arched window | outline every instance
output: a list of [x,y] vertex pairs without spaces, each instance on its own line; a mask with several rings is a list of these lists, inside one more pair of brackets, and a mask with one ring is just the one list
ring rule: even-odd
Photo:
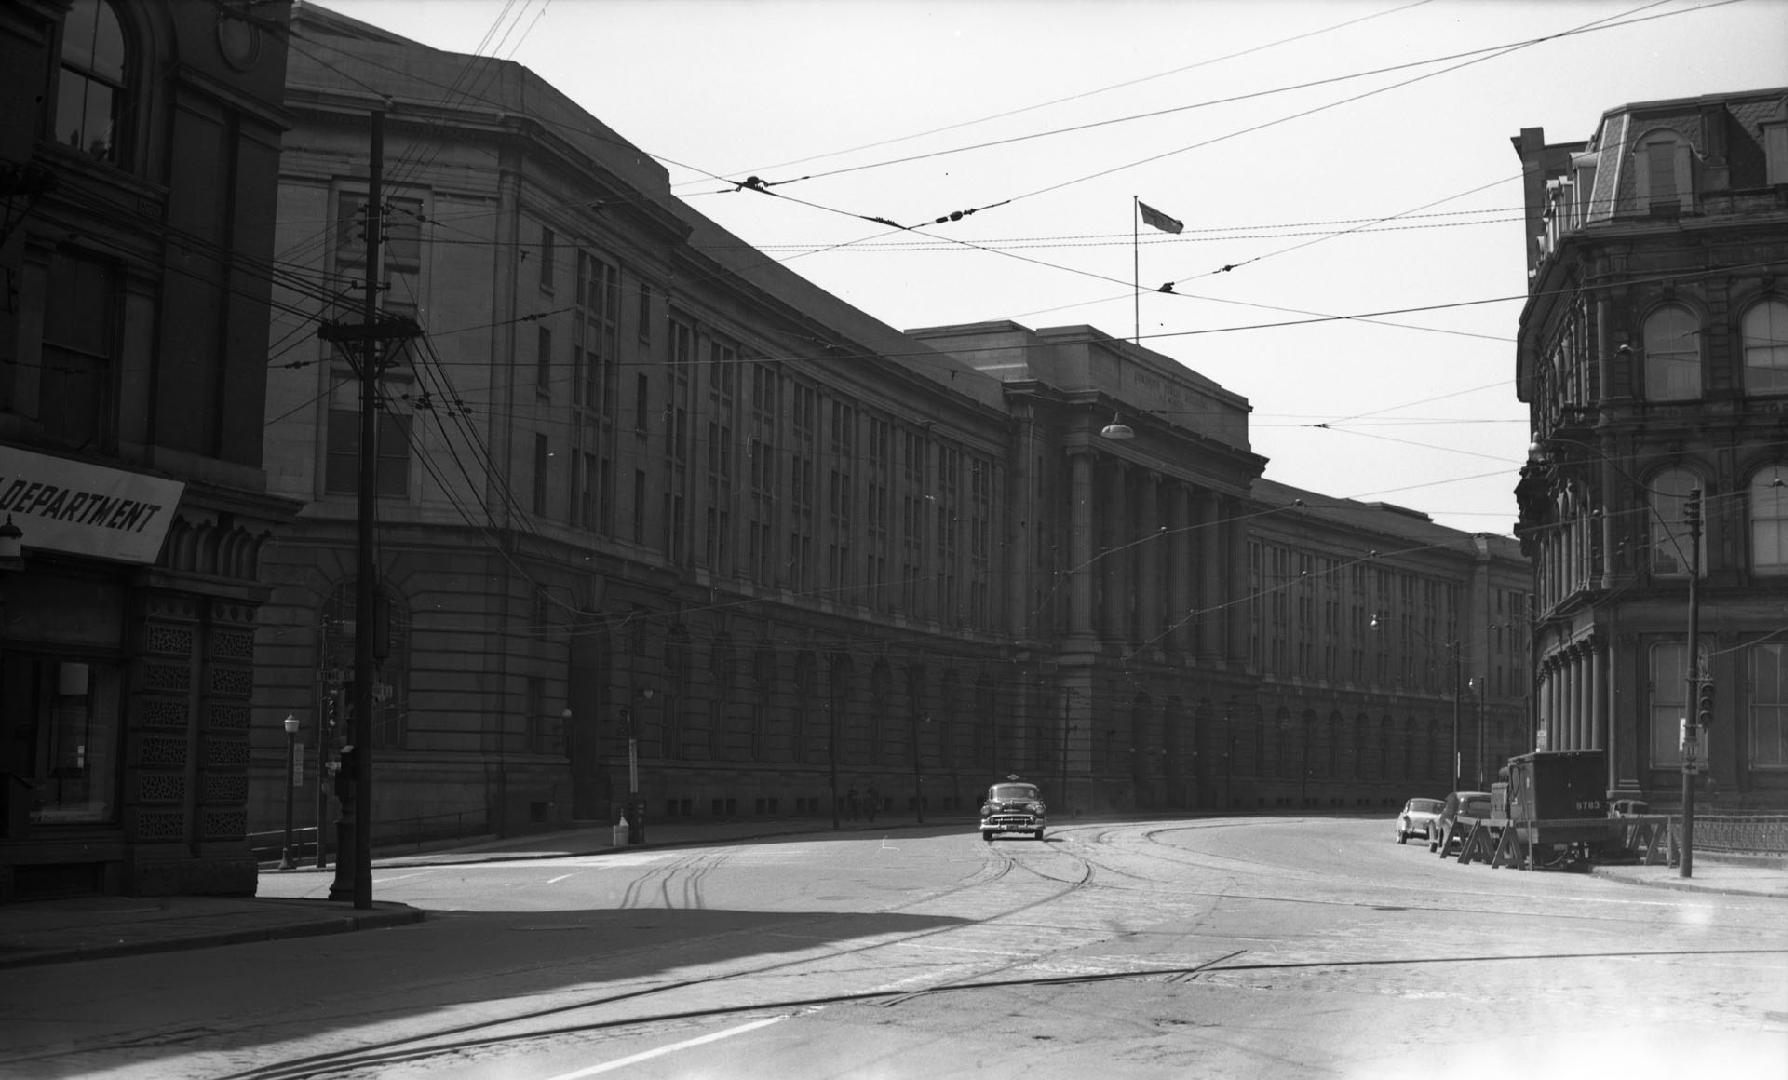
[[[1657,575],[1688,575],[1692,556],[1689,547],[1690,529],[1684,518],[1689,493],[1702,485],[1700,479],[1687,469],[1665,469],[1654,476],[1649,485],[1649,498],[1651,506],[1651,571]],[[1700,546],[1700,569],[1703,577],[1707,572],[1707,537],[1703,527]]]
[[1748,495],[1748,507],[1750,522],[1750,554],[1752,571],[1759,574],[1775,575],[1788,574],[1788,466],[1772,465],[1759,470],[1751,479]]
[[74,0],[63,25],[54,132],[56,140],[107,162],[119,163],[121,157],[120,132],[128,108],[129,47],[123,28],[110,0]]
[[1644,368],[1644,393],[1648,400],[1682,400],[1699,398],[1702,392],[1699,321],[1687,308],[1672,304],[1652,312],[1643,324]]
[[1756,304],[1746,311],[1741,324],[1744,361],[1744,388],[1748,394],[1788,393],[1788,303],[1778,299],[1769,299]]

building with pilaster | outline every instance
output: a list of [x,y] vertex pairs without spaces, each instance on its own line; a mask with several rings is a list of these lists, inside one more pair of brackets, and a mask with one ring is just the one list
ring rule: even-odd
[[0,522],[0,900],[79,892],[253,894],[257,870],[246,839],[250,785],[250,720],[262,548],[298,507],[268,493],[262,468],[262,414],[272,254],[274,181],[281,141],[287,5],[198,4],[163,0],[20,0],[0,6],[0,396]]
[[[676,200],[658,164],[519,65],[432,50],[374,27],[302,4],[293,17],[306,45],[291,61],[278,248],[293,270],[344,297],[335,305],[281,293],[271,339],[266,451],[273,488],[305,508],[267,555],[275,591],[260,620],[257,746],[265,775],[281,775],[279,717],[299,715],[306,758],[329,764],[340,742],[355,639],[356,370],[316,329],[353,313],[370,276],[385,312],[414,318],[425,333],[387,361],[379,379],[378,591],[385,599],[373,734],[375,836],[612,822],[637,791],[647,822],[684,816],[833,815],[853,790],[895,812],[966,818],[988,781],[1014,771],[1040,780],[1059,812],[1396,804],[1441,782],[1368,744],[1352,689],[1274,669],[1259,655],[1252,555],[1268,520],[1277,544],[1444,577],[1465,598],[1482,555],[1473,538],[1386,508],[1289,509],[1260,484],[1266,461],[1249,447],[1248,400],[1167,357],[1084,325],[1036,329],[1001,321],[899,332],[817,288]],[[1294,770],[1258,732],[1268,683],[1273,705],[1344,716],[1341,756],[1324,752]],[[369,115],[384,113],[384,205],[368,214]],[[389,257],[369,268],[362,234],[376,220]],[[1391,708],[1400,722],[1434,705],[1427,688]],[[261,821],[276,826],[283,787],[266,785]],[[318,805],[320,770],[308,770],[300,805]]]
[[[1518,489],[1520,543],[1534,562],[1536,697],[1543,745],[1608,750],[1610,793],[1668,804],[1681,792],[1684,720],[1697,712],[1691,686],[1711,679],[1716,704],[1703,748],[1705,792],[1721,807],[1788,805],[1788,475],[1788,92],[1777,88],[1625,105],[1608,110],[1586,142],[1548,143],[1542,129],[1525,129],[1512,140],[1524,167],[1529,298],[1522,315],[1516,361],[1519,394],[1529,404],[1534,443]],[[1699,631],[1695,658],[1687,654],[1692,599]]]

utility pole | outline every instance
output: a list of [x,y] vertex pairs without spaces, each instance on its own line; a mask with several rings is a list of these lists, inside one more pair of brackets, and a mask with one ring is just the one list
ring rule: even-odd
[[327,341],[358,344],[358,376],[360,392],[355,649],[352,724],[341,768],[346,780],[342,796],[342,830],[336,877],[330,891],[330,899],[351,899],[356,909],[371,909],[372,717],[374,702],[375,635],[380,631],[375,614],[377,591],[375,545],[377,438],[377,389],[382,367],[383,341],[415,337],[420,331],[412,320],[380,321],[379,294],[382,271],[384,112],[375,110],[370,115],[370,158],[366,224],[366,255],[363,315],[359,326],[325,323],[318,334]]
[[1702,491],[1698,487],[1690,492],[1683,511],[1690,538],[1688,598],[1688,623],[1686,653],[1688,715],[1684,719],[1681,786],[1682,828],[1679,877],[1692,878],[1695,777],[1700,750],[1699,717],[1691,711],[1699,698],[1702,679],[1699,652],[1698,578],[1700,571],[1700,538],[1702,522]]

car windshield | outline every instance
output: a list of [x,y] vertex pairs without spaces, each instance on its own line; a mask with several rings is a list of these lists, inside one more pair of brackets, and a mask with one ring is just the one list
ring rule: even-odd
[[1439,813],[1442,808],[1441,800],[1427,799],[1415,799],[1410,802],[1408,808],[1411,812]]
[[1004,801],[1035,800],[1039,797],[1037,788],[1033,785],[1023,784],[1005,784],[997,785],[990,789],[989,800]]

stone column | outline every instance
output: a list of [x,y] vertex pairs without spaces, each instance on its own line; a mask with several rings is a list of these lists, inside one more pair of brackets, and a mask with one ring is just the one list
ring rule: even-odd
[[1124,550],[1131,540],[1128,484],[1129,466],[1121,460],[1114,460],[1102,469],[1109,478],[1102,486],[1106,493],[1105,508],[1101,522],[1104,539],[1099,566],[1102,591],[1102,614],[1099,628],[1100,636],[1107,641],[1125,642],[1129,639],[1131,628],[1129,622],[1129,576],[1126,571],[1131,552]]
[[1220,602],[1222,574],[1216,492],[1200,489],[1193,497],[1196,523],[1196,561],[1199,571],[1199,588],[1195,603],[1198,613],[1195,620],[1196,658],[1199,663],[1219,665],[1223,658],[1220,634]]
[[1224,520],[1220,526],[1225,552],[1226,588],[1221,601],[1225,606],[1227,634],[1227,655],[1229,666],[1239,668],[1246,665],[1248,658],[1248,604],[1238,601],[1246,596],[1249,581],[1246,527],[1236,499],[1225,499],[1221,504]]
[[1071,636],[1090,637],[1093,633],[1092,603],[1093,599],[1092,579],[1094,494],[1093,489],[1094,458],[1089,450],[1075,450],[1069,454],[1071,496],[1071,518],[1068,565],[1061,570],[1069,579],[1070,608],[1067,628]]
[[1590,702],[1590,747],[1606,751],[1608,747],[1607,649],[1606,644],[1600,637],[1591,639],[1587,646],[1589,659],[1591,691]]
[[1136,640],[1142,647],[1153,650],[1161,648],[1161,633],[1162,583],[1160,570],[1163,562],[1166,538],[1161,530],[1162,518],[1160,506],[1160,475],[1152,470],[1145,470],[1140,474],[1139,511],[1137,518],[1141,535],[1135,548],[1137,573],[1134,583],[1137,613]]
[[1169,604],[1166,620],[1168,628],[1168,643],[1173,650],[1183,656],[1193,647],[1193,628],[1191,616],[1194,592],[1193,584],[1196,567],[1193,553],[1196,549],[1190,521],[1190,492],[1182,482],[1170,481],[1166,489],[1168,526],[1170,531],[1169,550]]

